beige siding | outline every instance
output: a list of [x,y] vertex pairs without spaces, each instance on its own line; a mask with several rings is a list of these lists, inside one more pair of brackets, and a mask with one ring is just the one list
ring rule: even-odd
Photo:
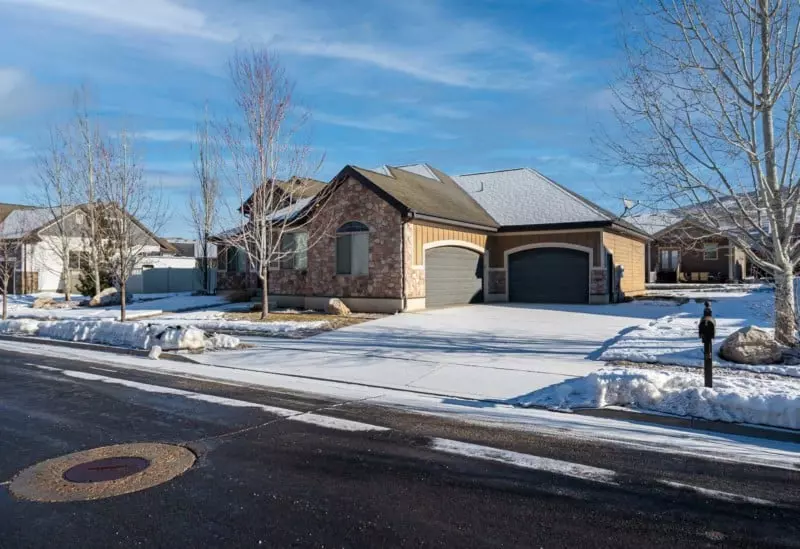
[[603,234],[605,247],[613,256],[615,267],[622,266],[624,270],[624,274],[620,284],[622,292],[627,296],[641,295],[645,290],[645,243],[641,240],[625,235],[607,232]]
[[602,232],[598,231],[564,232],[550,232],[527,234],[518,234],[496,235],[491,236],[489,240],[490,260],[490,268],[504,268],[505,251],[518,247],[533,244],[562,243],[580,246],[592,249],[594,266],[598,267],[602,265]]
[[487,237],[485,233],[460,228],[456,228],[426,223],[415,222],[411,224],[413,232],[413,248],[414,252],[413,265],[424,265],[424,245],[439,241],[448,240],[465,242],[485,248]]

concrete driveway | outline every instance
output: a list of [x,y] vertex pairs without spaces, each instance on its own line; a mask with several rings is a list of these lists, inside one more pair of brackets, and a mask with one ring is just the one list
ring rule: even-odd
[[606,306],[541,306],[510,304],[477,305],[396,315],[303,340],[257,339],[255,348],[243,351],[207,354],[200,359],[210,364],[424,392],[460,397],[507,400],[572,377],[583,376],[603,365],[594,360],[609,342],[628,329],[670,313],[671,306],[631,303]]

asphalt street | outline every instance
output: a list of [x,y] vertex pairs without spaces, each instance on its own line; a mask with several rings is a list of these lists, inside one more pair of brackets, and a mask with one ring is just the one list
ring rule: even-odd
[[[397,411],[372,404],[339,401],[312,395],[238,386],[72,361],[0,351],[0,548],[223,547],[731,547],[800,546],[800,471],[721,462],[544,435],[526,434]],[[30,502],[11,493],[11,482],[21,470],[48,459],[112,444],[154,442],[184,446],[196,454],[197,462],[182,475],[145,490],[100,500],[59,503]],[[535,465],[527,467],[441,451],[436,441],[464,442],[522,454]],[[552,469],[553,462],[586,468],[615,472],[612,482]],[[719,498],[719,493],[738,494],[764,502]],[[385,430],[357,430],[363,424],[390,428]],[[715,491],[713,496],[681,485]],[[290,417],[280,411],[289,409],[301,415]]]

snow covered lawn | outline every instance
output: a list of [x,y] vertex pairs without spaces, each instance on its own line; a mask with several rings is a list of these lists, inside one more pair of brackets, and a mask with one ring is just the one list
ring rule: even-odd
[[207,337],[203,330],[193,327],[172,327],[140,322],[118,322],[111,320],[89,321],[76,320],[42,321],[30,319],[0,321],[0,333],[5,334],[33,336],[66,341],[101,344],[120,347],[148,350],[157,345],[166,350],[183,349],[196,351],[238,347],[240,343],[238,339],[231,336],[216,334]]
[[537,406],[560,410],[614,406],[627,406],[655,412],[729,422],[757,424],[794,429],[800,429],[800,382],[794,380],[774,379],[763,376],[731,375],[719,376],[715,379],[713,388],[704,388],[702,375],[634,368],[604,369],[586,376],[541,389],[518,399],[518,404],[524,407]]
[[330,328],[327,321],[301,321],[303,315],[291,315],[297,317],[298,321],[261,321],[233,320],[225,318],[226,310],[213,310],[167,315],[148,320],[152,323],[175,325],[189,325],[203,330],[236,333],[264,335],[286,335],[303,332],[316,332]]
[[[697,328],[703,309],[703,303],[690,302],[672,311],[662,317],[636,327],[625,332],[599,356],[598,360],[609,362],[625,362],[676,365],[701,368],[703,363],[702,343],[698,337]],[[761,289],[750,293],[728,293],[717,296],[711,303],[717,326],[717,336],[715,340],[714,366],[796,377],[800,377],[800,366],[782,365],[748,365],[734,364],[721,359],[717,353],[724,339],[733,332],[748,325],[753,325],[768,329],[772,329],[772,291]]]
[[[137,300],[127,306],[127,319],[134,319],[148,317],[165,313],[202,309],[228,304],[227,300],[220,296],[195,296],[185,293],[183,294],[166,294],[161,296],[144,294],[140,295]],[[119,306],[93,308],[85,307],[77,307],[62,309],[33,309],[32,304],[37,296],[10,296],[9,311],[9,318],[26,318],[48,320],[59,320],[63,319],[76,320],[99,320],[104,319],[119,320]],[[53,298],[59,300],[59,296]]]

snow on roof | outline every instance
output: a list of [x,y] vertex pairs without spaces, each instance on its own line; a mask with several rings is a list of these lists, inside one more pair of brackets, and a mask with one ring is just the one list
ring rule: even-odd
[[644,232],[651,236],[681,221],[684,217],[667,212],[657,212],[655,213],[650,213],[627,216],[623,219],[629,223],[635,226]]
[[[393,166],[394,168],[399,169],[437,181],[442,181],[432,170],[428,164],[420,163],[418,164],[411,164],[399,166]],[[387,165],[382,165],[378,169],[370,170],[390,177],[394,177]]]
[[18,238],[38,229],[51,222],[53,218],[51,210],[47,208],[31,208],[27,209],[19,209],[11,212],[0,225],[0,237],[5,238]]
[[615,220],[614,216],[564,188],[529,167],[516,169],[454,176],[453,179],[501,225],[507,226],[611,221]]

